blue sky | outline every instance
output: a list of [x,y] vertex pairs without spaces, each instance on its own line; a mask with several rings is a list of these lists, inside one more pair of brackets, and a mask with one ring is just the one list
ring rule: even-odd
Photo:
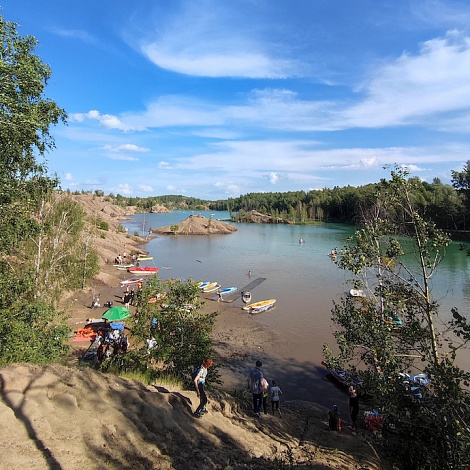
[[52,68],[53,76],[45,94],[68,112],[68,125],[51,129],[58,147],[47,156],[49,170],[58,174],[63,188],[145,197],[166,194],[180,194],[213,200],[254,192],[277,192],[363,185],[390,176],[384,165],[408,165],[412,174],[430,182],[436,177],[449,184],[452,170],[460,170],[470,156],[470,3],[466,0],[156,0],[125,1],[3,0],[1,13],[5,20],[19,22],[21,35],[34,35],[40,43],[36,53]]

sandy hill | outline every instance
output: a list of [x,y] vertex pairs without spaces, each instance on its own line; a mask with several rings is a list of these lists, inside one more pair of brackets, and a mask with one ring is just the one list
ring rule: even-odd
[[89,368],[77,369],[57,365],[41,366],[20,364],[0,370],[1,387],[0,416],[0,441],[1,469],[61,469],[68,470],[107,469],[223,469],[227,470],[288,468],[295,469],[383,469],[368,443],[362,438],[345,433],[338,434],[328,430],[324,411],[306,403],[286,404],[282,418],[266,415],[256,418],[238,401],[221,391],[209,391],[208,414],[199,420],[191,415],[197,399],[195,393],[166,386],[146,386],[137,381],[103,374]]

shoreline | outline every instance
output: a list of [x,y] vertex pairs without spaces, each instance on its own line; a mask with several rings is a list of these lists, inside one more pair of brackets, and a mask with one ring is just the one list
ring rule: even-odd
[[[205,301],[203,312],[218,312],[212,337],[221,379],[223,383],[222,388],[227,391],[242,390],[246,388],[246,375],[257,360],[263,361],[263,372],[268,380],[276,379],[283,390],[284,401],[301,400],[329,409],[334,402],[347,411],[347,395],[333,383],[325,379],[327,372],[320,363],[322,358],[315,362],[296,359],[298,349],[302,347],[300,357],[306,356],[307,345],[297,343],[284,337],[281,332],[275,331],[264,325],[254,316],[243,311],[240,296],[232,301],[217,302],[214,294],[201,294]],[[99,294],[102,307],[108,300],[119,306],[124,289],[118,283],[129,275],[126,271],[120,271],[109,262],[109,252],[107,257],[100,256],[100,273],[93,278],[84,290],[76,291],[63,302],[63,309],[70,314],[69,326],[74,330],[84,325],[89,318],[100,318],[107,308],[103,307],[90,309],[92,300]],[[123,233],[112,233],[112,243],[116,254],[133,250],[143,254],[149,253],[145,250],[146,239],[131,237]],[[71,337],[70,343],[72,360],[78,359],[86,350],[88,343],[73,342]],[[131,305],[131,312],[136,310]],[[269,311],[262,314],[269,315]]]

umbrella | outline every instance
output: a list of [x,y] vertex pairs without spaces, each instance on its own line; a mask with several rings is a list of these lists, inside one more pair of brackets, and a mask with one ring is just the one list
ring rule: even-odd
[[130,310],[125,307],[121,306],[115,306],[110,308],[103,314],[102,318],[107,320],[110,321],[122,320],[130,316],[131,314]]

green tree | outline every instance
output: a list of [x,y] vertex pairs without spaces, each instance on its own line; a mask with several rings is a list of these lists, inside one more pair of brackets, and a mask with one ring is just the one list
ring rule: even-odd
[[0,292],[0,365],[21,361],[46,362],[56,360],[66,351],[65,341],[69,330],[65,327],[60,312],[56,312],[50,303],[36,298],[36,269],[31,259],[25,255],[24,244],[41,233],[43,203],[58,183],[56,178],[47,176],[45,164],[39,161],[55,144],[49,130],[51,126],[65,121],[66,113],[52,101],[44,96],[45,88],[51,75],[51,69],[33,52],[38,42],[31,36],[20,37],[16,24],[6,21],[0,15]]
[[470,216],[470,160],[468,160],[460,172],[456,171],[452,171],[452,183],[453,187],[457,190],[464,204],[466,209],[463,215],[464,215],[462,223],[463,225],[462,229],[467,229],[467,221]]
[[[144,370],[152,370],[155,375],[169,375],[184,380],[188,379],[193,366],[200,364],[204,358],[213,357],[211,334],[214,326],[217,313],[206,314],[201,312],[203,304],[198,295],[199,291],[195,283],[190,280],[186,282],[163,282],[155,275],[142,288],[137,297],[137,311],[134,317],[131,332],[131,342],[140,346],[128,355],[126,367]],[[216,376],[216,368],[212,368],[210,379],[214,380]],[[156,343],[149,349],[147,340],[152,340]],[[153,299],[162,297],[160,301],[152,302]]]
[[[381,181],[374,211],[370,210],[363,226],[339,253],[338,266],[354,273],[353,285],[363,289],[367,295],[362,299],[346,298],[333,307],[333,320],[339,328],[335,334],[340,353],[335,355],[327,344],[324,348],[325,358],[330,367],[343,368],[362,377],[364,386],[372,396],[374,405],[380,408],[385,419],[399,426],[400,433],[396,439],[386,441],[391,454],[403,468],[463,468],[469,461],[470,432],[468,426],[470,401],[467,388],[470,375],[455,364],[457,353],[455,327],[442,328],[438,305],[431,296],[430,282],[451,240],[431,222],[423,219],[416,208],[419,194],[416,187],[418,181],[409,178],[407,170],[395,169],[390,181]],[[433,379],[425,397],[420,399],[412,393],[403,373],[409,370],[422,371]]]

